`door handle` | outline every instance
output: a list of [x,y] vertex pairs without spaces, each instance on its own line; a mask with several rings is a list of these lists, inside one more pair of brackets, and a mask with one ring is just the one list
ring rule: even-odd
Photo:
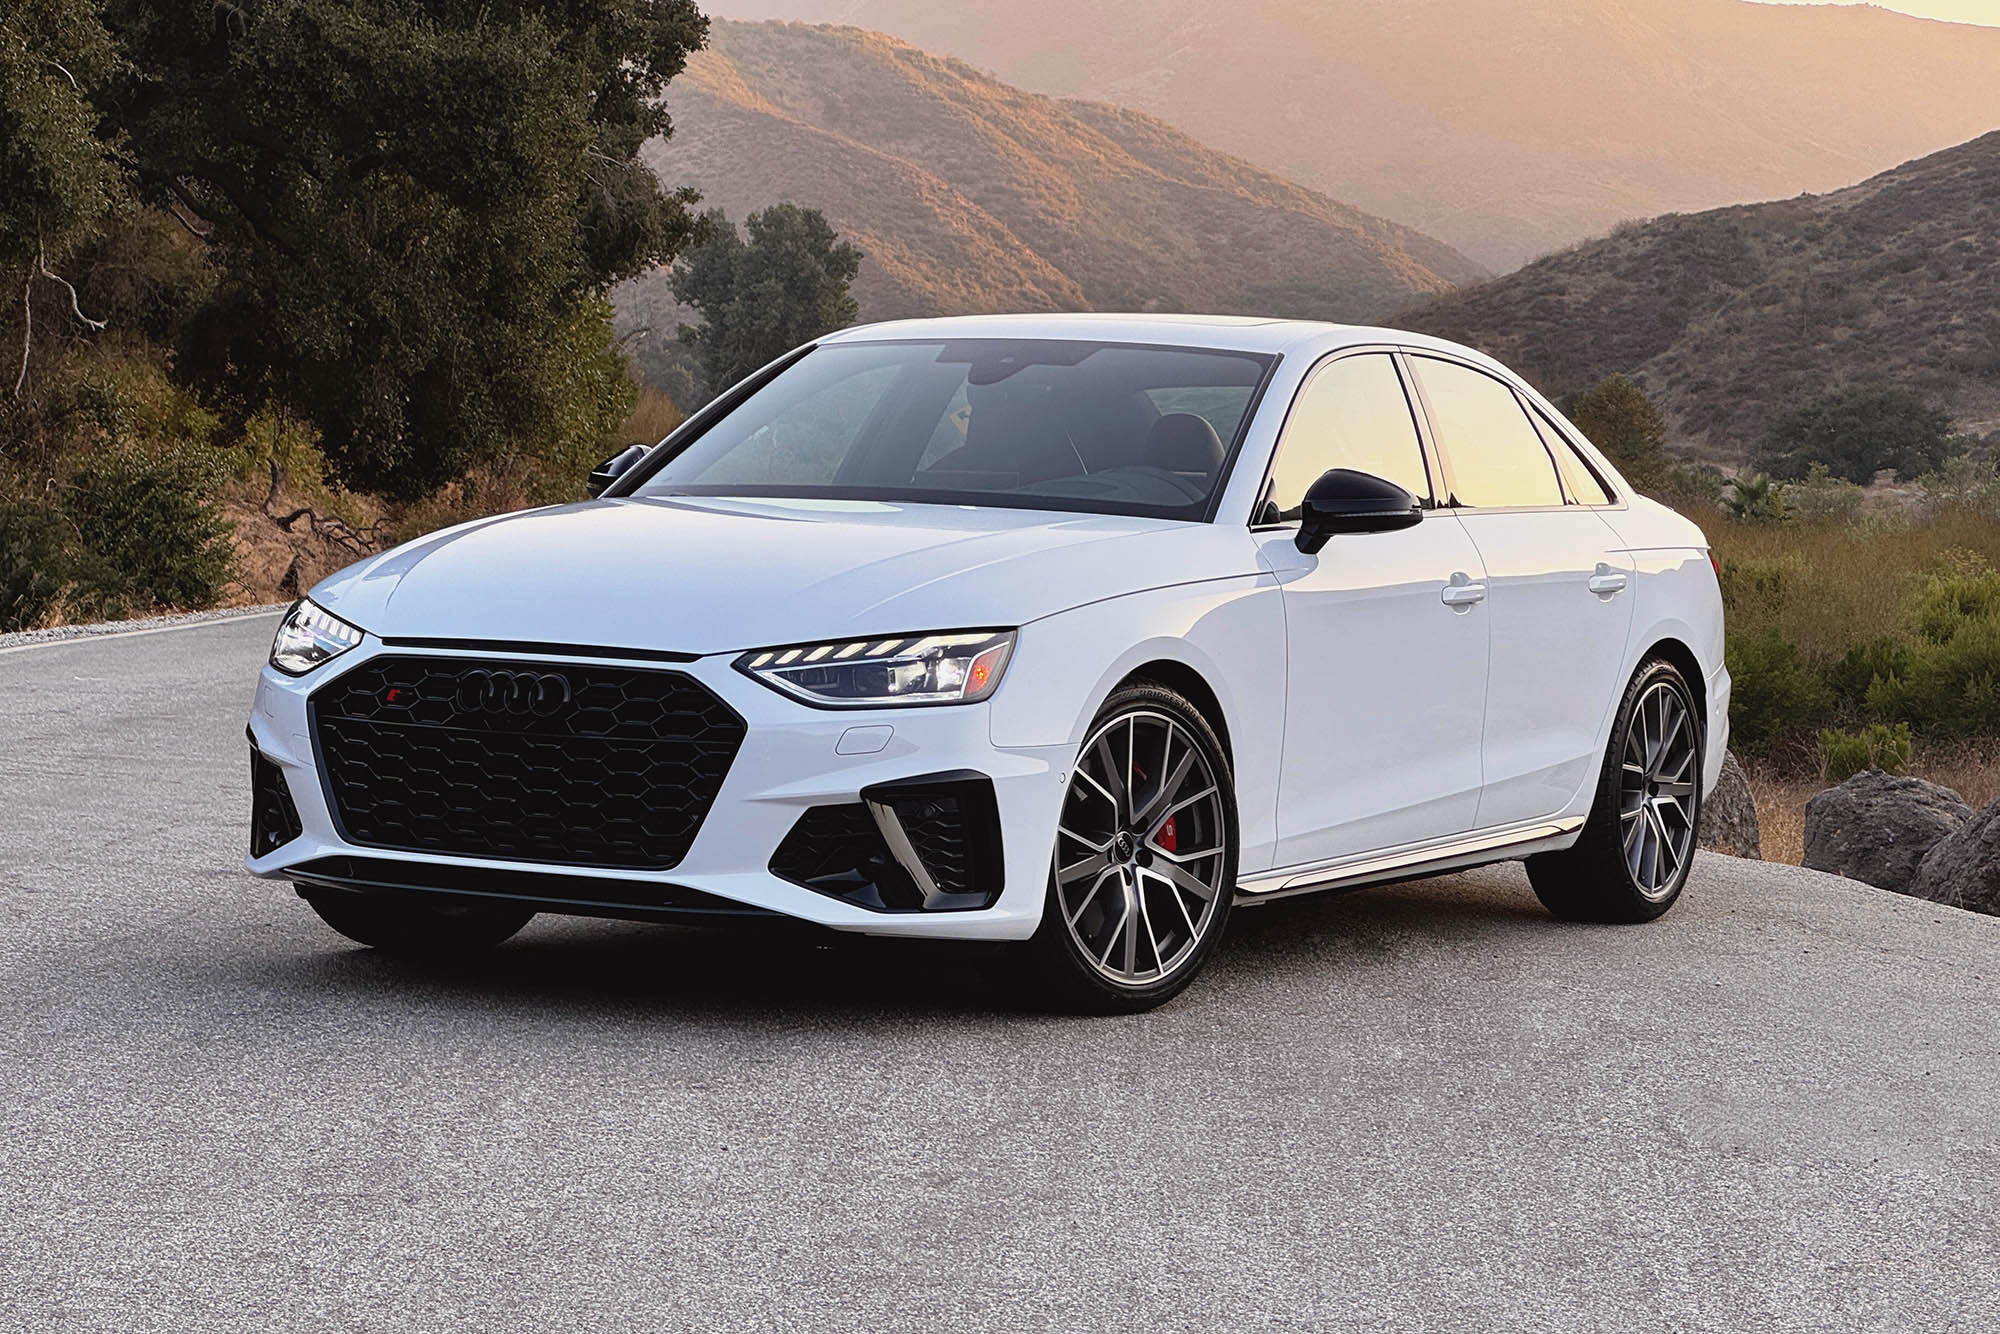
[[1586,583],[1591,592],[1601,597],[1609,598],[1621,592],[1627,587],[1628,577],[1626,573],[1616,570],[1603,563],[1599,563],[1593,576]]
[[1469,608],[1483,601],[1487,595],[1486,585],[1482,582],[1471,582],[1464,574],[1455,574],[1452,581],[1441,590],[1441,601],[1447,606],[1457,609]]

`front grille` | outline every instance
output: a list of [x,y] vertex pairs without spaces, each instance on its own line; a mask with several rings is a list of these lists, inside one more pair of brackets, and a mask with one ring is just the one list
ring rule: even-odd
[[361,665],[323,687],[311,699],[312,725],[334,814],[347,841],[373,847],[585,866],[657,870],[671,868],[684,858],[741,744],[745,724],[725,703],[686,673],[638,668],[417,656],[383,656]]
[[919,794],[895,797],[891,803],[916,854],[940,890],[949,893],[965,893],[974,891],[972,860],[975,837],[969,828],[963,804],[956,795]]

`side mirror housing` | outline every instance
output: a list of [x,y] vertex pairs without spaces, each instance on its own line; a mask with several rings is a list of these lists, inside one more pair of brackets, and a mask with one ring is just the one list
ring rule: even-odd
[[589,474],[587,482],[587,495],[593,499],[597,498],[621,476],[648,453],[648,446],[636,443],[601,464]]
[[1411,527],[1423,519],[1423,511],[1417,498],[1400,486],[1375,475],[1348,469],[1337,469],[1326,472],[1307,492],[1301,505],[1301,526],[1295,543],[1301,552],[1315,555],[1335,534],[1357,534],[1393,531]]

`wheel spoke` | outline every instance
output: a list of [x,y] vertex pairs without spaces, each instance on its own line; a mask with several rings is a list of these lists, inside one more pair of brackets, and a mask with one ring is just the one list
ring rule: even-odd
[[1104,873],[1100,874],[1074,910],[1067,915],[1068,924],[1073,928],[1089,907],[1106,881],[1113,877],[1108,870]]
[[1100,849],[1095,851],[1088,857],[1057,870],[1057,879],[1060,884],[1068,885],[1090,875],[1100,875],[1111,867],[1111,859],[1108,852]]
[[1196,796],[1174,806],[1155,819],[1151,814],[1158,805],[1166,800],[1183,785],[1196,757],[1195,752],[1191,748],[1182,758],[1169,776],[1143,806],[1134,812],[1133,823],[1141,828],[1151,824],[1163,823],[1165,818],[1215,790],[1212,786]]
[[1102,841],[1094,840],[1063,825],[1058,825],[1058,833],[1079,843],[1094,852],[1107,852],[1115,839],[1115,835],[1107,836]]
[[1171,862],[1156,861],[1152,866],[1146,869],[1145,874],[1151,874],[1179,890],[1183,890],[1204,902],[1214,899],[1216,890],[1198,877]]

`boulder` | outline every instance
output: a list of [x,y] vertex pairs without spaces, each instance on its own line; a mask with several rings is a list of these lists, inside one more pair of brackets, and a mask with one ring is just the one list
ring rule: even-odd
[[1733,856],[1761,860],[1761,840],[1756,802],[1748,781],[1733,752],[1726,752],[1717,787],[1702,802],[1697,841],[1700,847]]
[[1803,865],[1899,892],[1908,892],[1926,855],[1973,817],[1971,809],[1955,791],[1920,779],[1871,771],[1856,775],[1837,786],[1817,794],[1806,804]]
[[1909,892],[1940,903],[2000,916],[2000,800],[1996,800],[1932,848],[1924,859]]

